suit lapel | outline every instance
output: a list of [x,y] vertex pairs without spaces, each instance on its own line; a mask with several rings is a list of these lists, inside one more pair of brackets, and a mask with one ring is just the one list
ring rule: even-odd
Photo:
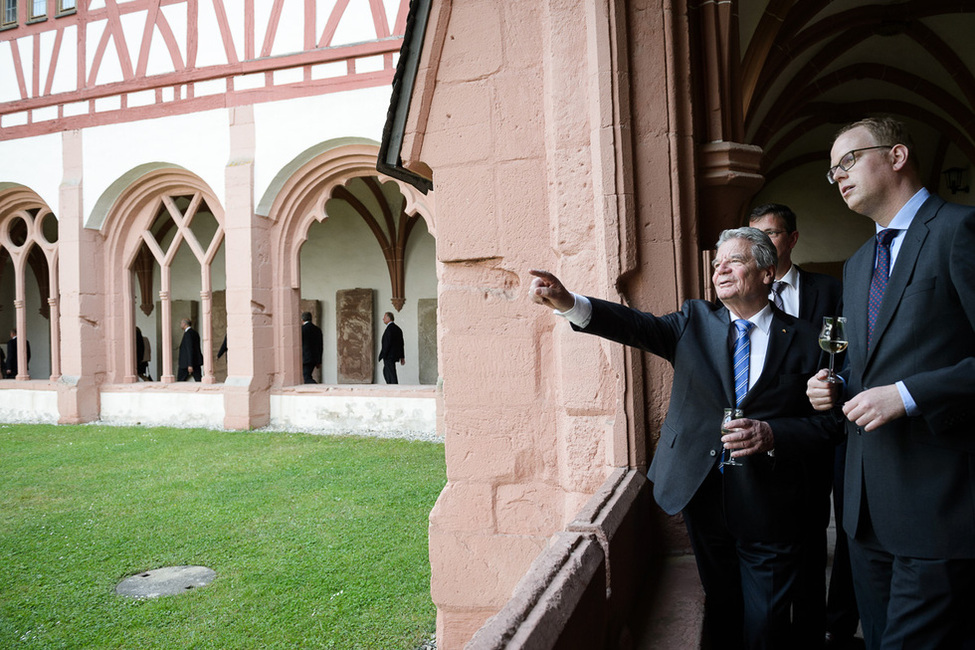
[[844,298],[843,313],[847,318],[847,334],[850,339],[848,355],[865,358],[867,343],[867,314],[869,290],[874,262],[876,237],[871,237],[847,262],[844,272]]
[[708,321],[706,341],[705,359],[713,359],[721,379],[722,389],[729,407],[734,405],[735,400],[732,352],[730,346],[731,316],[727,308],[721,307],[712,311]]
[[820,293],[817,289],[815,276],[811,276],[797,266],[799,282],[799,304],[798,317],[803,320],[810,321],[811,314],[815,313],[815,301]]
[[921,206],[904,236],[888,282],[874,328],[873,339],[875,343],[872,349],[876,349],[900,302],[909,280],[912,276],[920,251],[929,232],[927,222],[934,217],[944,203],[942,199],[932,196]]

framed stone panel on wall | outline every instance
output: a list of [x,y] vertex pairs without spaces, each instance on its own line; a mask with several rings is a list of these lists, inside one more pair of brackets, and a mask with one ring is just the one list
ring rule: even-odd
[[337,366],[337,383],[360,384],[374,383],[374,289],[356,289],[340,290],[336,292]]
[[437,299],[418,299],[417,304],[417,322],[419,374],[419,383],[431,385],[437,383],[438,375],[437,322]]

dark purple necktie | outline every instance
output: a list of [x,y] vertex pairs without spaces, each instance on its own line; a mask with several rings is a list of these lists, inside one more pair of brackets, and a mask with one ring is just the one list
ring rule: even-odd
[[868,329],[867,348],[871,348],[874,327],[882,302],[890,271],[891,252],[890,247],[892,241],[899,231],[895,229],[888,228],[879,232],[876,237],[876,263],[870,286],[868,305]]

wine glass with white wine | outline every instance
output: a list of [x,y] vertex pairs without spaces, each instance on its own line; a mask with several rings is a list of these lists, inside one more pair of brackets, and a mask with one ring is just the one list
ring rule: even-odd
[[829,374],[827,381],[831,383],[840,383],[841,381],[834,371],[834,358],[835,354],[843,351],[848,347],[848,341],[845,330],[846,317],[837,317],[825,316],[823,319],[823,325],[819,337],[819,344],[822,349],[829,353]]
[[[727,425],[730,421],[740,419],[744,417],[743,411],[740,409],[725,408],[721,428],[721,432],[722,436],[733,432],[733,430],[727,428]],[[722,469],[727,466],[740,466],[744,465],[737,458],[731,458],[731,449],[723,449],[721,459],[718,467]]]

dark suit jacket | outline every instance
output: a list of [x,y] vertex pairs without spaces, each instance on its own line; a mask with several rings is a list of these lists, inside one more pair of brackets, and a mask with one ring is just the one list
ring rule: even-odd
[[303,365],[312,365],[316,366],[322,364],[323,348],[323,337],[322,330],[317,326],[310,322],[304,322],[301,327],[302,361]]
[[842,283],[837,279],[829,275],[806,271],[797,266],[799,278],[799,318],[809,322],[817,327],[821,327],[823,317],[841,315],[842,295]]
[[382,337],[381,348],[379,360],[385,360],[389,363],[395,363],[405,357],[404,340],[402,330],[397,326],[395,322],[390,322],[386,327]]
[[192,367],[196,370],[202,370],[203,360],[199,334],[193,328],[188,328],[184,333],[180,344],[178,364],[179,368],[185,368]]
[[895,262],[875,326],[873,348],[867,352],[867,302],[874,260],[875,241],[871,239],[849,259],[844,268],[844,311],[848,321],[848,393],[853,396],[866,388],[904,382],[923,415],[898,419],[868,434],[848,423],[848,449],[845,480],[844,528],[855,536],[861,513],[861,494],[865,489],[874,533],[887,551],[897,555],[933,558],[975,558],[975,286],[975,208],[950,204],[933,195],[922,205],[906,234]]
[[[721,451],[720,426],[724,408],[734,405],[730,312],[722,306],[699,300],[686,301],[680,311],[659,317],[593,298],[592,320],[584,331],[656,354],[674,365],[674,377],[669,408],[648,475],[654,486],[654,498],[667,514],[675,514],[687,505],[718,460]],[[805,394],[807,379],[818,370],[818,328],[774,309],[765,369],[741,404],[746,417],[768,422],[775,436],[775,458],[762,453],[742,459],[744,466],[727,469],[723,475],[727,526],[740,539],[763,541],[793,541],[802,537],[803,519],[819,497],[812,486],[819,484],[820,463],[806,460],[821,457],[817,452],[834,443],[838,428],[832,416],[814,413]]]
[[[799,318],[810,323],[816,328],[821,328],[824,316],[838,316],[842,314],[842,282],[835,277],[825,274],[806,271],[797,265],[799,280]],[[836,451],[832,448],[825,448],[822,453],[823,470],[821,474],[822,480],[820,487],[822,494],[821,504],[817,517],[810,513],[808,522],[815,531],[822,531],[823,527],[828,526],[831,514],[830,494],[833,488],[833,464]],[[839,371],[843,366],[845,355],[841,353],[834,357],[834,370]],[[828,354],[821,351],[819,367],[828,367]]]
[[[19,371],[18,363],[17,344],[17,339],[13,338],[8,341],[6,346],[7,350],[5,363],[6,367],[5,369],[6,373],[5,376],[12,378],[16,377]],[[28,365],[31,357],[30,346],[29,341],[25,341]]]

